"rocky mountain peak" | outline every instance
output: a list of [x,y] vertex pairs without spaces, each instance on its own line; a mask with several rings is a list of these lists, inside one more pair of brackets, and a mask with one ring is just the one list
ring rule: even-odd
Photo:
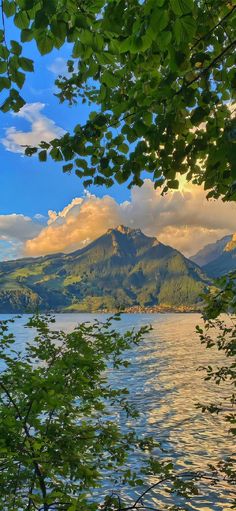
[[132,235],[141,234],[144,236],[146,236],[142,233],[141,229],[137,229],[131,228],[122,224],[121,224],[116,227],[117,228],[112,228],[108,229],[107,234],[109,234],[113,232],[118,232],[122,234],[128,235]]
[[236,232],[232,237],[232,238],[226,245],[224,249],[225,252],[229,252],[235,249],[236,249]]

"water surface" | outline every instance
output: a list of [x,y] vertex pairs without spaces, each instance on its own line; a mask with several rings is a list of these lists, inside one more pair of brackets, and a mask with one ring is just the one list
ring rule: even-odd
[[[194,327],[201,322],[200,314],[182,314],[169,313],[165,314],[124,314],[121,321],[116,323],[116,328],[124,330],[152,323],[153,331],[148,334],[140,345],[132,349],[127,355],[131,365],[126,369],[110,372],[110,379],[115,386],[126,386],[130,392],[130,398],[140,412],[140,416],[135,425],[140,434],[152,434],[157,441],[161,441],[165,451],[165,455],[174,461],[177,470],[207,470],[209,463],[214,464],[221,458],[233,453],[233,441],[228,435],[225,424],[221,417],[204,414],[195,407],[197,402],[214,402],[218,396],[219,390],[215,385],[203,381],[203,374],[197,370],[199,366],[221,361],[218,353],[201,346]],[[188,506],[188,510],[215,511],[227,511],[231,509],[231,496],[224,483],[214,488],[204,487],[202,495],[195,498]],[[56,319],[56,327],[69,331],[81,321],[90,321],[96,317],[102,320],[107,316],[100,314],[57,314]],[[14,325],[18,346],[22,348],[32,333],[23,327],[27,318],[23,316]],[[157,506],[161,503],[169,503],[171,498],[159,489],[153,495],[153,502]],[[136,457],[132,462],[138,465],[139,461]],[[0,319],[5,319],[6,315],[0,315]],[[121,416],[120,421],[125,421]]]

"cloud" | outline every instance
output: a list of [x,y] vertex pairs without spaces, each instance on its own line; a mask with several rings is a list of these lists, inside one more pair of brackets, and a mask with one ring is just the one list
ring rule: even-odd
[[22,256],[25,244],[29,239],[37,237],[43,227],[42,222],[41,224],[36,220],[31,219],[30,217],[19,214],[12,214],[8,215],[0,215],[0,260],[17,258]]
[[236,205],[219,201],[206,201],[204,189],[194,185],[184,183],[179,191],[173,191],[162,197],[159,190],[154,190],[151,180],[146,180],[142,188],[133,187],[130,200],[120,204],[109,195],[99,198],[86,192],[84,197],[79,197],[74,199],[60,211],[49,211],[47,219],[42,215],[38,214],[31,218],[21,214],[0,215],[0,259],[9,259],[27,256],[36,256],[59,252],[71,252],[83,247],[101,235],[108,229],[122,224],[135,228],[141,228],[145,234],[156,237],[163,243],[168,244],[178,249],[188,256],[192,255],[206,244],[215,241],[228,234],[236,232]]
[[94,195],[87,194],[82,198],[76,198],[61,211],[49,211],[48,223],[35,238],[28,240],[25,244],[25,254],[34,256],[57,252],[70,252],[82,247],[104,233],[108,228],[115,227],[121,223],[134,228],[141,228],[145,234],[156,237],[162,242],[170,245],[182,251],[188,256],[192,255],[206,244],[214,241],[236,230],[236,205],[217,201],[207,201],[203,189],[195,185],[184,183],[179,191],[173,191],[162,197],[159,190],[154,190],[152,180],[146,180],[142,188],[133,187],[130,200],[120,204],[108,195],[100,199]]
[[8,151],[16,153],[24,153],[26,145],[37,146],[42,141],[48,142],[57,137],[61,137],[65,133],[63,129],[57,126],[53,120],[42,114],[42,110],[46,107],[44,103],[37,102],[24,105],[20,111],[16,114],[12,114],[17,118],[22,118],[31,124],[30,130],[26,131],[17,130],[15,126],[10,127],[5,130],[5,137],[1,139],[1,142]]
[[41,231],[37,237],[26,242],[25,249],[25,254],[32,255],[46,254],[56,252],[70,252],[82,247],[104,233],[107,229],[115,226],[119,224],[121,220],[121,207],[111,196],[105,196],[101,199],[93,195],[86,194],[84,198],[76,198],[60,212],[49,211],[49,216],[48,225]]
[[25,241],[36,236],[42,228],[42,226],[33,220],[29,217],[21,214],[12,214],[8,215],[0,215],[0,240],[7,238],[11,239],[13,238],[21,241]]
[[67,61],[64,58],[60,57],[56,57],[53,62],[49,65],[47,69],[56,75],[61,75],[66,76],[68,73]]
[[160,196],[160,192],[154,189],[151,180],[146,180],[144,188],[133,188],[131,201],[125,206],[126,210],[126,215],[132,225],[137,226],[140,224],[146,234],[157,236],[160,241],[170,245],[178,249],[188,256],[192,255],[206,244],[214,241],[236,230],[236,205],[231,203],[224,203],[220,200],[206,200],[206,194],[202,187],[185,182],[179,191],[168,193],[165,197]]

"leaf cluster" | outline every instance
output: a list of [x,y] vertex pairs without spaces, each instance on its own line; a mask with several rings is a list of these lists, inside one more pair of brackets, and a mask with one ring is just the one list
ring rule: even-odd
[[[111,186],[115,182],[141,186],[143,182],[143,171],[149,173],[156,187],[161,186],[164,194],[168,188],[177,189],[179,173],[185,175],[187,179],[204,185],[209,197],[222,197],[226,200],[236,199],[235,149],[236,127],[233,113],[235,100],[235,82],[236,8],[232,3],[221,0],[196,1],[192,0],[121,0],[82,0],[79,4],[74,0],[3,0],[3,16],[11,16],[20,33],[21,42],[35,41],[41,55],[68,43],[71,50],[68,62],[68,76],[60,76],[56,81],[59,101],[71,104],[81,102],[96,106],[85,125],[79,124],[60,139],[56,139],[49,143],[42,142],[39,147],[26,149],[26,154],[31,155],[38,152],[40,161],[46,161],[49,154],[54,161],[63,162],[63,172],[74,172],[83,180],[85,187],[93,184]],[[8,78],[8,55],[2,56],[2,86],[11,87],[12,77]],[[2,107],[4,111],[13,108],[11,97],[17,94],[11,89],[9,97]],[[5,32],[3,27],[2,45],[3,51],[8,53]],[[16,82],[19,87],[23,84],[23,76],[17,74]],[[19,109],[21,105],[18,99],[14,107]]]

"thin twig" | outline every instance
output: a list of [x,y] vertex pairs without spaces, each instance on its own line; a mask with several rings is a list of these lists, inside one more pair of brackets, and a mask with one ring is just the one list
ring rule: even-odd
[[[202,41],[210,35],[211,35],[211,33],[215,31],[215,29],[222,25],[223,22],[229,17],[230,17],[236,8],[236,6],[234,6],[217,24],[213,27],[212,28],[208,33],[203,35],[202,37],[198,39],[190,49],[191,52],[201,41]],[[223,27],[222,27],[223,29],[225,28]]]

